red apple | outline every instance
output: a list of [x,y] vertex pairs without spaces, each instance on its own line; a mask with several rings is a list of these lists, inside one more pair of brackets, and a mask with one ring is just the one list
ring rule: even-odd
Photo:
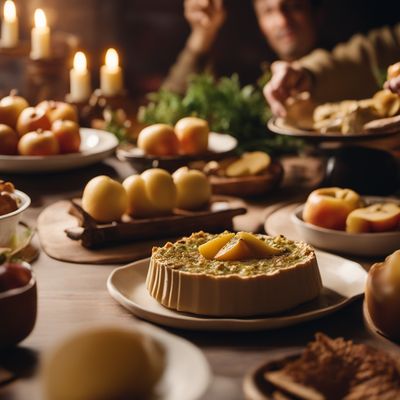
[[52,125],[52,131],[54,135],[58,141],[60,149],[60,153],[70,153],[79,152],[81,141],[80,130],[79,126],[76,122],[69,120],[56,120]]
[[32,108],[34,107],[29,107],[24,109],[19,116],[17,123],[17,131],[20,137],[24,135],[29,132],[39,130],[39,129],[44,130],[48,130],[51,128],[51,124],[49,118],[43,110]]
[[16,132],[10,127],[4,124],[0,124],[0,154],[9,155],[13,155],[17,154],[17,150],[19,137],[18,136]]
[[68,120],[78,122],[78,114],[76,108],[72,105],[68,103],[57,101],[50,100],[48,101],[43,101],[39,103],[36,107],[36,109],[44,111],[52,124],[54,122],[57,120]]
[[29,106],[28,102],[22,97],[18,96],[11,91],[10,95],[5,97],[0,100],[0,123],[3,123],[15,129],[16,127],[18,118],[24,109],[28,108]]
[[17,263],[6,263],[0,266],[0,293],[13,289],[25,286],[28,284],[32,277],[32,275],[29,269]]
[[59,145],[57,139],[51,131],[33,131],[26,134],[21,138],[18,144],[18,150],[21,155],[39,156],[43,156],[54,155],[59,154]]
[[346,220],[351,211],[361,206],[361,198],[357,193],[349,189],[343,189],[335,187],[330,188],[323,188],[313,191],[309,196],[303,210],[303,220],[308,223],[329,229],[344,230],[346,226]]

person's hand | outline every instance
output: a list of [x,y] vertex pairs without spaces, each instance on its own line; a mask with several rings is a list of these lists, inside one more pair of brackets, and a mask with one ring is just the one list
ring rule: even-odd
[[385,82],[384,87],[386,89],[388,89],[397,94],[400,95],[400,76],[397,76],[397,77],[390,79],[389,80]]
[[400,95],[400,62],[396,62],[398,63],[393,64],[388,67],[387,74],[387,80],[384,85],[384,88],[390,90],[394,93]]
[[222,0],[185,0],[184,7],[184,11],[185,17],[191,26],[192,33],[189,39],[189,46],[193,52],[207,52],[213,43],[221,27],[225,20],[226,15]]
[[286,113],[286,102],[289,97],[293,97],[302,92],[310,92],[312,88],[312,80],[311,75],[308,71],[297,64],[281,61],[279,61],[272,64],[271,69],[273,74],[271,80],[264,86],[264,95],[271,108],[272,113],[277,116],[285,117]]

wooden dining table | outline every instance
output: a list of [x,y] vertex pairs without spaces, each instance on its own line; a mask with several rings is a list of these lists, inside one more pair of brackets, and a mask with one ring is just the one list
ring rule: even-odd
[[[39,249],[39,256],[32,264],[38,287],[38,312],[36,325],[32,333],[15,348],[0,353],[0,367],[12,373],[14,378],[10,383],[0,386],[0,399],[31,400],[31,396],[26,397],[27,387],[39,381],[38,366],[41,357],[54,341],[70,330],[82,329],[87,323],[121,324],[131,326],[142,322],[121,306],[109,294],[106,287],[107,276],[119,265],[97,265],[62,262],[49,257],[40,247],[39,238],[35,236],[32,244]],[[371,330],[364,320],[362,308],[364,299],[360,298],[344,308],[326,317],[282,329],[248,332],[183,330],[161,327],[169,332],[182,337],[199,347],[208,361],[212,372],[212,382],[203,399],[236,400],[245,398],[242,388],[244,376],[262,363],[297,352],[313,339],[316,332],[323,332],[333,337],[339,336],[383,348],[395,355],[399,355],[399,347]],[[12,180],[17,188],[28,194],[32,200],[31,205],[22,219],[31,226],[35,226],[39,214],[48,206],[59,200],[79,197],[85,185],[92,177],[102,174],[121,180],[136,171],[128,164],[111,157],[102,162],[86,168],[67,171],[33,175],[3,175],[2,179]],[[267,208],[281,201],[305,199],[311,188],[318,184],[318,174],[321,170],[320,160],[310,157],[301,159],[292,157],[283,160],[285,177],[281,188],[259,200],[245,201],[248,211],[247,215],[236,217],[235,224],[236,229],[262,232]],[[358,259],[366,269],[376,260]],[[310,165],[315,173],[308,173]]]

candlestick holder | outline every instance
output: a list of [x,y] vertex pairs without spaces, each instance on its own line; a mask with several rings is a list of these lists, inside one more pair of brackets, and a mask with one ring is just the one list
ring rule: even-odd
[[75,35],[63,32],[54,32],[52,36],[51,51],[51,57],[40,59],[32,59],[29,57],[26,62],[26,95],[29,101],[35,104],[43,100],[53,99],[54,100],[62,100],[67,92],[69,79],[68,74],[69,66],[72,55],[79,46],[79,39]]
[[80,119],[82,125],[100,129],[110,130],[111,125],[114,127],[113,132],[117,135],[120,140],[128,140],[135,135],[134,129],[136,118],[136,112],[137,108],[133,102],[128,96],[128,92],[124,91],[114,96],[105,96],[100,89],[96,89],[92,94],[87,104],[81,104],[73,103],[78,107]]
[[0,86],[1,86],[0,97],[4,96],[13,89],[18,88],[19,92],[23,92],[24,80],[25,59],[27,58],[29,54],[30,46],[28,41],[20,41],[16,47],[8,48],[10,47],[2,47],[0,42],[0,67],[1,71]]
[[19,58],[27,57],[29,55],[30,49],[30,42],[28,41],[19,41],[17,46],[13,47],[3,47],[0,40],[0,56],[2,57]]
[[80,126],[84,126],[89,127],[91,126],[90,119],[88,118],[90,114],[90,97],[86,100],[82,101],[78,101],[74,100],[70,93],[69,93],[65,96],[64,101],[76,107],[78,114],[79,122]]
[[103,119],[105,109],[112,111],[123,110],[127,115],[131,115],[135,112],[135,108],[133,103],[129,97],[127,91],[123,91],[117,95],[113,96],[107,96],[102,93],[101,89],[96,89],[92,94],[89,101],[89,107],[83,110],[87,113],[82,116],[85,117],[90,117],[91,120],[96,119]]

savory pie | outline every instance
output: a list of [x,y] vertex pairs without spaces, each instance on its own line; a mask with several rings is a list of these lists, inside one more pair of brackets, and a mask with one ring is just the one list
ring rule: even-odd
[[[293,241],[282,236],[272,237],[264,235],[252,235],[244,232],[237,234],[225,232],[221,235],[207,233],[199,231],[174,243],[169,242],[162,247],[153,247],[146,284],[150,295],[167,308],[203,315],[220,316],[247,316],[278,313],[292,308],[317,297],[321,291],[322,283],[314,250],[306,243]],[[220,244],[215,257],[206,257],[200,253],[199,247],[212,241]],[[264,251],[257,243],[265,247]]]

